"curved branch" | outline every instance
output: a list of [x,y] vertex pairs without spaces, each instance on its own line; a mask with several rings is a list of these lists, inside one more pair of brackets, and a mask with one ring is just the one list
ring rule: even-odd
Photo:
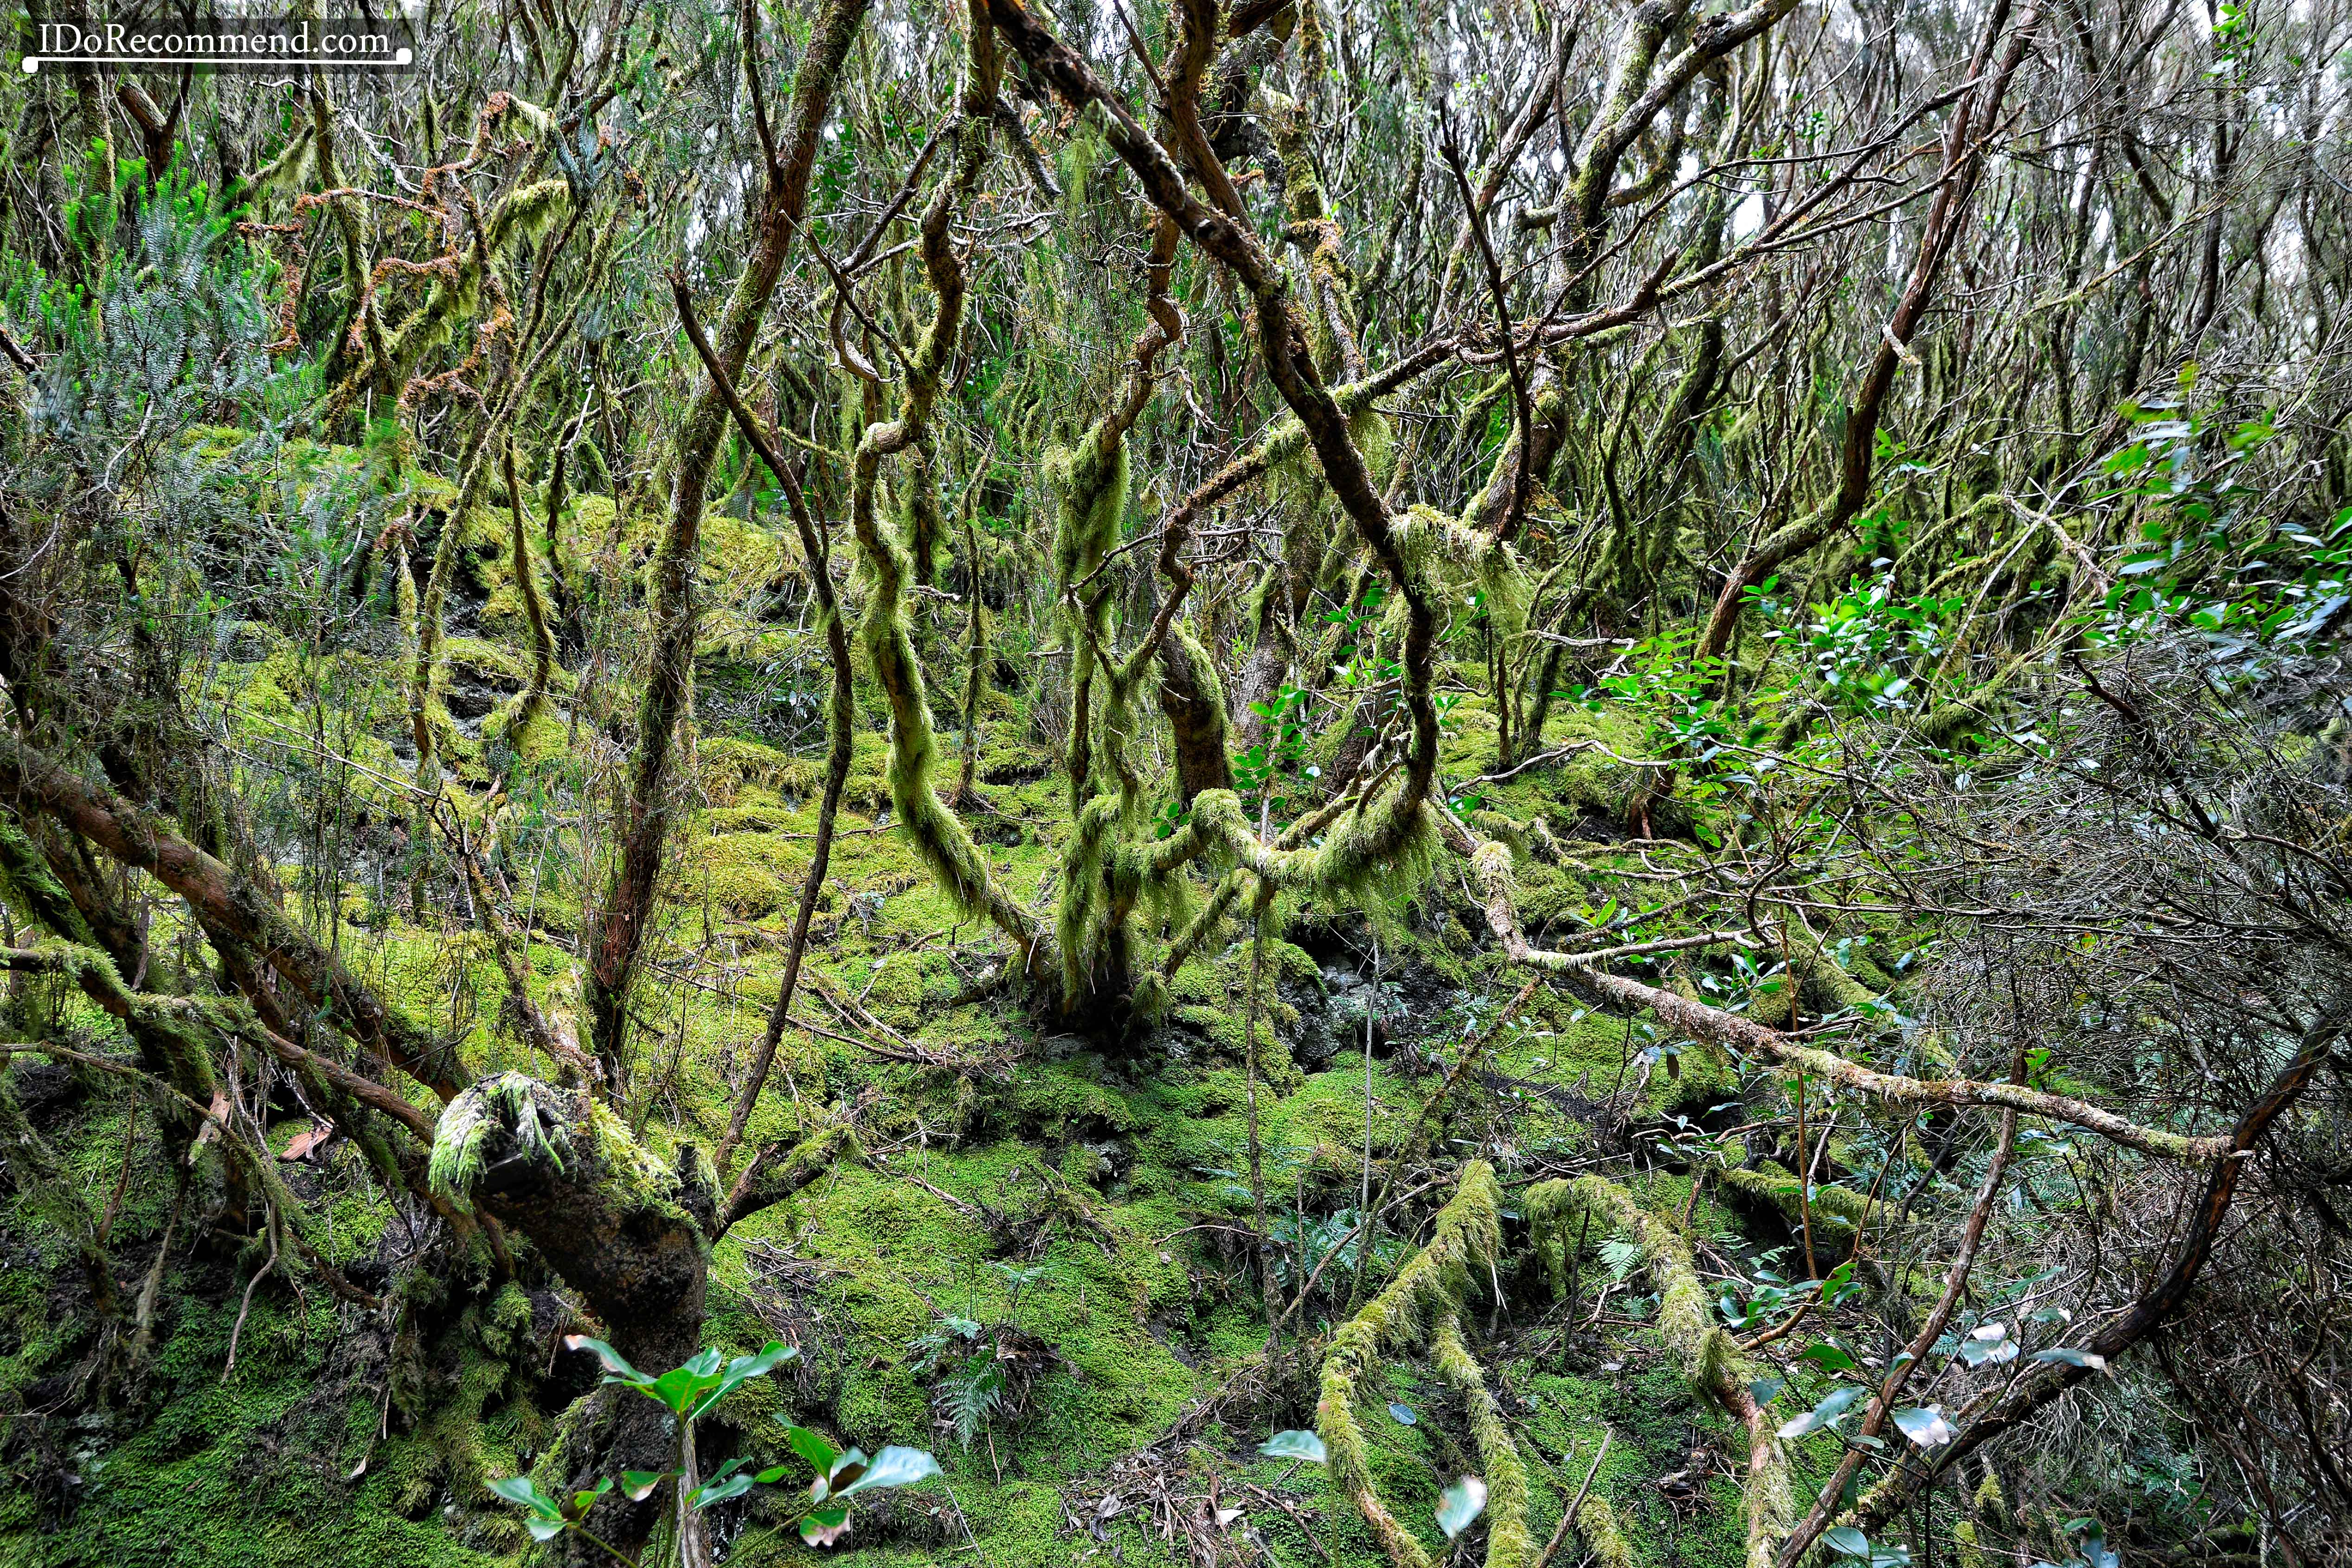
[[1930,1463],[1907,1462],[1862,1498],[1853,1516],[1865,1529],[1898,1513],[1920,1489],[1975,1449],[2028,1419],[2064,1392],[2089,1377],[2097,1364],[2110,1362],[2158,1328],[2185,1300],[2212,1253],[2252,1151],[2276,1119],[2294,1105],[2351,1026],[2340,996],[2334,1014],[2321,1018],[2306,1030],[2296,1052],[2263,1095],[2242,1116],[2223,1143],[2225,1155],[2213,1168],[2184,1242],[2165,1277],[2092,1341],[2082,1363],[2053,1363],[2006,1394],[1993,1390],[1995,1404],[1963,1427],[1953,1443],[1937,1451]]
[[1487,923],[1515,962],[1562,973],[1571,985],[1627,1008],[1652,1010],[1663,1024],[1738,1053],[1764,1059],[1785,1071],[1810,1073],[1853,1090],[1906,1103],[2002,1107],[2078,1126],[2147,1153],[2172,1159],[2203,1161],[2232,1153],[2233,1142],[2228,1135],[2191,1136],[2143,1126],[2085,1101],[2012,1084],[1956,1079],[1925,1080],[1868,1069],[1824,1049],[1802,1045],[1754,1021],[1639,982],[1608,973],[1594,966],[1597,957],[1536,949],[1527,942],[1512,900],[1509,849],[1489,840],[1468,850]]
[[311,1006],[331,1015],[335,1024],[376,1056],[449,1101],[468,1081],[452,1047],[392,1005],[284,914],[246,878],[101,786],[89,783],[15,736],[0,734],[0,794],[15,803],[37,806],[123,863],[148,872],[186,900],[207,926],[224,931],[264,958]]

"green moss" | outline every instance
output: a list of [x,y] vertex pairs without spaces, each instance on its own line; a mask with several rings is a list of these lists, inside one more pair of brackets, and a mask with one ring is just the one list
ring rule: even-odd
[[1474,1268],[1491,1266],[1500,1243],[1500,1195],[1491,1165],[1474,1160],[1463,1171],[1454,1196],[1439,1214],[1430,1242],[1412,1257],[1385,1289],[1336,1332],[1324,1359],[1316,1416],[1333,1479],[1351,1499],[1389,1556],[1402,1568],[1431,1568],[1432,1560],[1425,1547],[1404,1529],[1375,1488],[1367,1443],[1354,1409],[1360,1385],[1382,1352],[1399,1353],[1417,1347],[1459,1310],[1471,1285]]
[[1805,1200],[1801,1202],[1800,1184],[1794,1173],[1775,1163],[1766,1162],[1757,1168],[1727,1167],[1720,1174],[1727,1185],[1779,1209],[1793,1222],[1809,1211],[1812,1224],[1849,1237],[1868,1216],[1873,1205],[1867,1194],[1841,1186],[1816,1183]]
[[[43,1566],[127,1564],[136,1568],[303,1568],[321,1563],[402,1563],[426,1568],[488,1568],[511,1563],[521,1532],[482,1495],[453,1493],[442,1456],[422,1433],[378,1441],[375,1386],[332,1366],[331,1351],[346,1338],[333,1306],[314,1290],[307,1307],[276,1289],[259,1291],[239,1342],[236,1370],[225,1383],[221,1368],[238,1300],[205,1300],[181,1268],[167,1280],[178,1304],[159,1347],[150,1385],[158,1400],[151,1416],[136,1425],[87,1426],[77,1443],[78,1505],[60,1519],[0,1514],[0,1563]],[[471,1425],[467,1441],[476,1464],[511,1468],[516,1414],[502,1411]],[[487,1405],[493,1399],[486,1357],[471,1349],[467,1378]]]
[[670,869],[668,879],[679,902],[689,907],[706,902],[740,920],[758,921],[795,908],[810,857],[810,845],[791,834],[737,831],[688,840],[684,853]]
[[919,1029],[925,994],[924,964],[919,955],[900,952],[887,955],[873,971],[865,991],[864,1005],[887,1024],[910,1034]]
[[485,733],[495,736],[514,751],[518,758],[528,766],[561,763],[570,756],[571,736],[569,729],[546,701],[530,702],[520,694],[502,705],[485,725]]

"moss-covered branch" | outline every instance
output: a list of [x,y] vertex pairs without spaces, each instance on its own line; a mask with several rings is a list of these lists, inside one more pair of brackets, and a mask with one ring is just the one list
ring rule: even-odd
[[508,732],[520,740],[544,708],[555,675],[556,647],[548,610],[539,586],[536,566],[529,549],[525,510],[516,470],[514,443],[509,439],[503,443],[500,457],[509,510],[510,531],[510,572],[517,584],[531,638],[532,660],[529,679],[508,721]]
[[1727,1185],[1795,1219],[1808,1209],[1813,1222],[1849,1235],[1868,1221],[1873,1204],[1867,1195],[1843,1186],[1816,1184],[1811,1187],[1806,1203],[1800,1204],[1801,1184],[1794,1174],[1777,1163],[1767,1162],[1758,1168],[1728,1166],[1719,1173]]
[[939,749],[923,674],[912,643],[905,601],[911,563],[896,530],[877,513],[877,492],[882,461],[912,447],[929,423],[959,337],[968,283],[950,235],[954,212],[980,177],[987,152],[997,67],[991,29],[976,20],[971,34],[963,111],[954,131],[956,166],[937,186],[921,217],[922,255],[935,298],[934,316],[909,362],[897,418],[867,426],[858,444],[852,476],[852,528],[873,585],[858,637],[890,710],[891,755],[886,776],[899,827],[940,887],[962,911],[987,919],[1017,947],[1024,970],[1036,975],[1045,937],[1034,918],[1002,889],[968,829],[940,801],[933,780]]
[[772,1144],[763,1146],[736,1181],[718,1212],[715,1234],[721,1235],[741,1221],[793,1195],[832,1170],[845,1152],[863,1152],[853,1125],[846,1121],[834,1123],[795,1145]]
[[1298,420],[1329,488],[1405,607],[1401,662],[1412,736],[1401,781],[1358,842],[1381,857],[1402,854],[1425,829],[1421,814],[1436,774],[1439,730],[1433,693],[1437,616],[1427,586],[1404,559],[1392,518],[1342,412],[1316,363],[1285,274],[1260,245],[1230,178],[1197,120],[1197,89],[1216,52],[1214,8],[1185,8],[1179,45],[1178,89],[1168,96],[1168,119],[1191,167],[1209,192],[1209,205],[1195,196],[1176,161],[1087,64],[1016,0],[988,0],[988,15],[1034,73],[1075,105],[1097,107],[1107,141],[1139,180],[1147,197],[1231,273],[1252,298],[1261,361],[1278,394]]
[[1748,1568],[1772,1568],[1794,1514],[1787,1458],[1769,1419],[1748,1388],[1756,1370],[1727,1331],[1716,1322],[1713,1302],[1696,1273],[1690,1239],[1678,1224],[1643,1207],[1626,1189],[1596,1174],[1568,1181],[1539,1182],[1525,1194],[1522,1207],[1539,1248],[1550,1254],[1573,1246],[1570,1225],[1589,1214],[1636,1241],[1660,1290],[1659,1327],[1668,1348],[1681,1359],[1685,1374],[1695,1390],[1718,1400],[1748,1434],[1749,1454],[1746,1486]]
[[1477,1160],[1464,1167],[1454,1195],[1440,1212],[1430,1242],[1410,1258],[1388,1286],[1335,1333],[1323,1363],[1316,1426],[1324,1442],[1333,1479],[1350,1498],[1397,1568],[1433,1568],[1429,1555],[1388,1509],[1372,1485],[1365,1435],[1355,1418],[1354,1406],[1365,1373],[1381,1364],[1383,1356],[1417,1350],[1458,1312],[1476,1275],[1494,1263],[1500,1247],[1500,1192],[1491,1165]]
[[[1665,1025],[1747,1058],[1760,1058],[1785,1072],[1807,1072],[1861,1093],[1914,1104],[1999,1106],[2079,1126],[2147,1153],[2179,1160],[2209,1160],[2227,1152],[2230,1140],[2224,1135],[2194,1136],[2145,1126],[2081,1100],[2009,1083],[1957,1079],[1927,1080],[1866,1068],[1824,1048],[1806,1046],[1753,1020],[1641,982],[1610,973],[1597,965],[1608,953],[1574,954],[1535,949],[1527,941],[1512,900],[1509,849],[1489,840],[1469,850],[1487,922],[1515,961],[1559,973],[1578,989],[1632,1010],[1650,1010]],[[1727,940],[1721,933],[1708,933],[1709,940]]]
[[189,902],[207,927],[226,933],[259,955],[309,1003],[370,1051],[448,1100],[465,1082],[464,1069],[446,1045],[383,998],[290,919],[261,890],[236,870],[177,836],[161,822],[12,736],[0,735],[0,789],[46,812],[123,863],[149,872]]
[[1496,1400],[1486,1385],[1484,1374],[1463,1341],[1458,1315],[1449,1315],[1440,1323],[1433,1341],[1433,1360],[1438,1369],[1464,1401],[1487,1488],[1488,1540],[1486,1568],[1528,1568],[1537,1552],[1529,1530],[1528,1476]]

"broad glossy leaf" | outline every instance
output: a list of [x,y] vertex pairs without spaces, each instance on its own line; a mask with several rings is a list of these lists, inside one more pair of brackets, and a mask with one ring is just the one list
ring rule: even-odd
[[737,1387],[751,1377],[766,1375],[777,1366],[796,1358],[799,1352],[793,1348],[772,1340],[756,1354],[735,1358],[727,1363],[716,1384],[696,1403],[690,1415],[698,1417],[706,1413]]
[[599,1479],[594,1488],[575,1490],[562,1510],[562,1515],[566,1520],[576,1521],[584,1518],[603,1496],[613,1489],[614,1483],[610,1477]]
[[701,1510],[742,1495],[750,1491],[755,1483],[751,1475],[740,1473],[700,1487],[688,1496],[688,1508]]
[[608,1380],[643,1388],[653,1381],[634,1367],[627,1360],[605,1342],[585,1335],[573,1334],[565,1336],[564,1343],[568,1349],[593,1353],[606,1368]]
[[567,1528],[567,1524],[560,1516],[551,1519],[534,1515],[525,1520],[526,1527],[535,1542],[544,1542],[553,1539]]
[[910,1485],[940,1473],[940,1467],[929,1452],[896,1445],[883,1447],[856,1479],[834,1488],[835,1497],[845,1497],[863,1490]]
[[2032,1358],[2035,1363],[2060,1363],[2103,1372],[2106,1370],[2106,1360],[2097,1353],[2072,1347],[2054,1347],[2035,1352]]
[[644,1390],[675,1414],[683,1415],[720,1383],[721,1353],[714,1348],[706,1350],[686,1363],[658,1376]]
[[1953,1437],[1952,1430],[1940,1412],[1929,1407],[1911,1407],[1895,1413],[1893,1420],[1905,1436],[1922,1447],[1935,1447],[1950,1442]]
[[1962,1359],[1970,1368],[1990,1363],[2001,1364],[2015,1360],[2021,1350],[2011,1338],[2006,1323],[1991,1322],[1974,1329],[1962,1341],[1959,1348]]
[[829,1442],[809,1429],[793,1425],[779,1415],[777,1421],[784,1426],[787,1442],[795,1453],[809,1463],[819,1476],[828,1476],[839,1457],[839,1451]]
[[1312,1430],[1293,1429],[1276,1433],[1260,1446],[1259,1454],[1270,1458],[1302,1460],[1318,1464],[1328,1464],[1328,1455],[1323,1440]]
[[715,1378],[698,1376],[687,1368],[678,1368],[666,1373],[639,1389],[676,1415],[683,1415],[717,1384]]
[[488,1489],[502,1499],[525,1507],[542,1517],[561,1521],[561,1506],[551,1498],[541,1491],[528,1476],[519,1475],[492,1480],[488,1483]]
[[1871,1551],[1870,1542],[1863,1531],[1849,1526],[1834,1528],[1825,1532],[1822,1538],[1824,1544],[1843,1555],[1867,1559]]
[[1814,1343],[1798,1356],[1798,1360],[1811,1362],[1822,1371],[1828,1373],[1853,1370],[1858,1364],[1853,1357],[1842,1347],[1826,1342]]
[[865,1472],[869,1462],[862,1449],[854,1447],[836,1458],[827,1474],[818,1476],[810,1485],[813,1500],[822,1502],[830,1497],[853,1486]]
[[849,1508],[845,1505],[836,1507],[817,1509],[805,1517],[800,1523],[800,1532],[804,1542],[816,1546],[828,1546],[833,1544],[848,1530]]
[[1388,1405],[1389,1414],[1400,1426],[1412,1426],[1417,1424],[1418,1417],[1411,1408],[1400,1402],[1390,1402]]
[[800,1353],[796,1348],[771,1340],[765,1343],[761,1351],[753,1354],[735,1358],[727,1364],[723,1375],[738,1383],[752,1376],[764,1375],[778,1366],[796,1359]]
[[1462,1533],[1484,1510],[1487,1499],[1487,1488],[1480,1478],[1465,1477],[1441,1493],[1435,1521],[1444,1533],[1449,1540]]
[[1801,1437],[1826,1428],[1860,1399],[1863,1391],[1851,1384],[1834,1389],[1811,1410],[1791,1419],[1778,1429],[1778,1435],[1785,1440]]

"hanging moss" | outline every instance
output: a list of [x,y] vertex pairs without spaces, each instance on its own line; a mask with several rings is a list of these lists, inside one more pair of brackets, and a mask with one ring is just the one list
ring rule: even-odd
[[574,1152],[570,1132],[562,1118],[542,1106],[542,1087],[525,1075],[509,1071],[484,1079],[450,1102],[436,1125],[428,1174],[434,1190],[462,1210],[468,1208],[470,1190],[488,1172],[488,1154],[499,1139],[509,1139],[521,1158],[541,1158],[560,1172]]
[[[1124,429],[1108,414],[1069,447],[1050,449],[1043,465],[1047,484],[1057,499],[1054,563],[1071,667],[1071,692],[1066,763],[1072,816],[1078,816],[1096,789],[1093,757],[1098,734],[1128,808],[1134,806],[1135,780],[1125,764],[1124,749],[1132,723],[1131,697],[1116,661],[1108,658],[1118,582],[1108,577],[1087,583],[1118,542],[1129,494],[1129,465]],[[1104,710],[1098,716],[1092,708],[1097,677],[1104,685]]]
[[1439,848],[1434,825],[1425,808],[1412,817],[1402,843],[1390,843],[1392,826],[1385,795],[1358,804],[1328,826],[1319,847],[1286,851],[1262,847],[1232,791],[1204,791],[1195,799],[1188,826],[1160,845],[1155,853],[1161,865],[1173,865],[1211,850],[1231,858],[1274,887],[1340,903],[1411,893],[1423,884]]
[[1064,852],[1061,897],[1056,909],[1056,939],[1062,960],[1066,997],[1076,999],[1088,992],[1096,955],[1109,939],[1110,910],[1104,885],[1106,859],[1115,852],[1114,837],[1121,814],[1117,797],[1103,795],[1088,802],[1079,813]]
[[907,558],[891,531],[868,513],[860,545],[877,582],[860,628],[860,644],[888,700],[891,716],[890,752],[885,778],[908,843],[961,913],[989,917],[1027,953],[1040,939],[1031,918],[1001,892],[967,826],[939,800],[932,776],[939,752],[925,684],[907,623],[904,596]]
[[488,268],[504,258],[516,246],[541,239],[572,208],[571,186],[563,178],[550,178],[516,189],[494,204],[484,220],[486,231],[478,244],[468,242],[458,247],[448,268],[437,270],[422,303],[395,326],[383,330],[379,339],[390,363],[382,367],[392,384],[405,384],[428,355],[450,343],[460,322],[480,314],[481,291]]
[[1514,550],[1487,532],[1425,506],[1416,506],[1397,521],[1393,534],[1409,570],[1424,580],[1442,563],[1475,581],[1485,598],[1485,608],[1499,637],[1516,637],[1525,631],[1533,590]]

